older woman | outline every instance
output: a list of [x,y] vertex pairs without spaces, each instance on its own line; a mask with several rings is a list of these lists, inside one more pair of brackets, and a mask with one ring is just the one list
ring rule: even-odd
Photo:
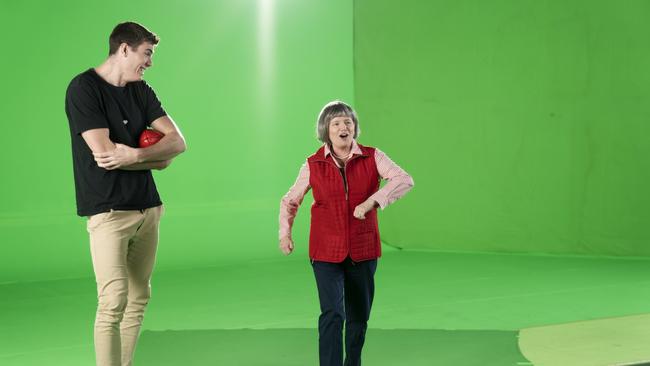
[[[345,365],[360,365],[362,350],[374,293],[374,275],[381,250],[376,208],[384,208],[407,193],[413,186],[412,178],[378,149],[356,143],[360,130],[356,114],[350,106],[340,101],[327,103],[320,113],[317,123],[318,139],[324,143],[301,167],[297,180],[281,201],[280,216],[280,249],[286,256],[293,251],[294,245],[291,235],[291,228],[298,208],[309,189],[313,190],[314,201],[311,211],[309,254],[316,279],[321,309],[319,320],[319,357],[321,366],[343,366],[343,346],[342,333],[345,320]],[[388,182],[380,189],[380,179],[384,179]]]

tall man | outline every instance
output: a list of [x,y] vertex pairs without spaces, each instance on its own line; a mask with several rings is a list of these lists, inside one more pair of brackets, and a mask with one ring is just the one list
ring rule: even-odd
[[[176,125],[164,110],[154,91],[142,78],[145,71],[152,66],[152,59],[159,37],[139,24],[127,22],[116,25],[109,38],[109,56],[103,63],[74,77],[67,89],[65,107],[70,127],[77,208],[78,215],[88,217],[87,225],[93,266],[97,284],[98,304],[94,330],[96,361],[98,366],[130,366],[143,318],[144,311],[150,297],[150,280],[155,261],[159,223],[163,207],[150,170],[168,168],[173,158],[186,149],[184,138]],[[157,144],[144,148],[138,148],[138,137],[149,126],[165,135]]]

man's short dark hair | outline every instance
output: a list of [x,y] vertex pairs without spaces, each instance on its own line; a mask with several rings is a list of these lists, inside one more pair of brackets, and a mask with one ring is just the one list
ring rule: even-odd
[[126,43],[133,49],[137,48],[140,44],[146,42],[150,43],[154,45],[158,44],[160,39],[157,35],[138,23],[132,22],[125,22],[117,25],[113,30],[109,38],[109,56],[115,54],[122,43]]

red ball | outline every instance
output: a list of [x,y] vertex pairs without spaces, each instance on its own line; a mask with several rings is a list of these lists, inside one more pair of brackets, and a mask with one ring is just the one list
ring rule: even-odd
[[164,136],[163,134],[155,130],[151,129],[145,129],[142,133],[139,138],[139,146],[140,148],[144,148],[155,144]]

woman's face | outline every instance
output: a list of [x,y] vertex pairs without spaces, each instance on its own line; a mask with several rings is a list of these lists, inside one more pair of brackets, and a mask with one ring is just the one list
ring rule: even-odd
[[330,120],[329,127],[329,138],[333,146],[341,147],[345,147],[349,146],[352,142],[354,135],[355,131],[355,127],[354,122],[351,117],[345,116],[341,116],[339,117],[335,117]]

